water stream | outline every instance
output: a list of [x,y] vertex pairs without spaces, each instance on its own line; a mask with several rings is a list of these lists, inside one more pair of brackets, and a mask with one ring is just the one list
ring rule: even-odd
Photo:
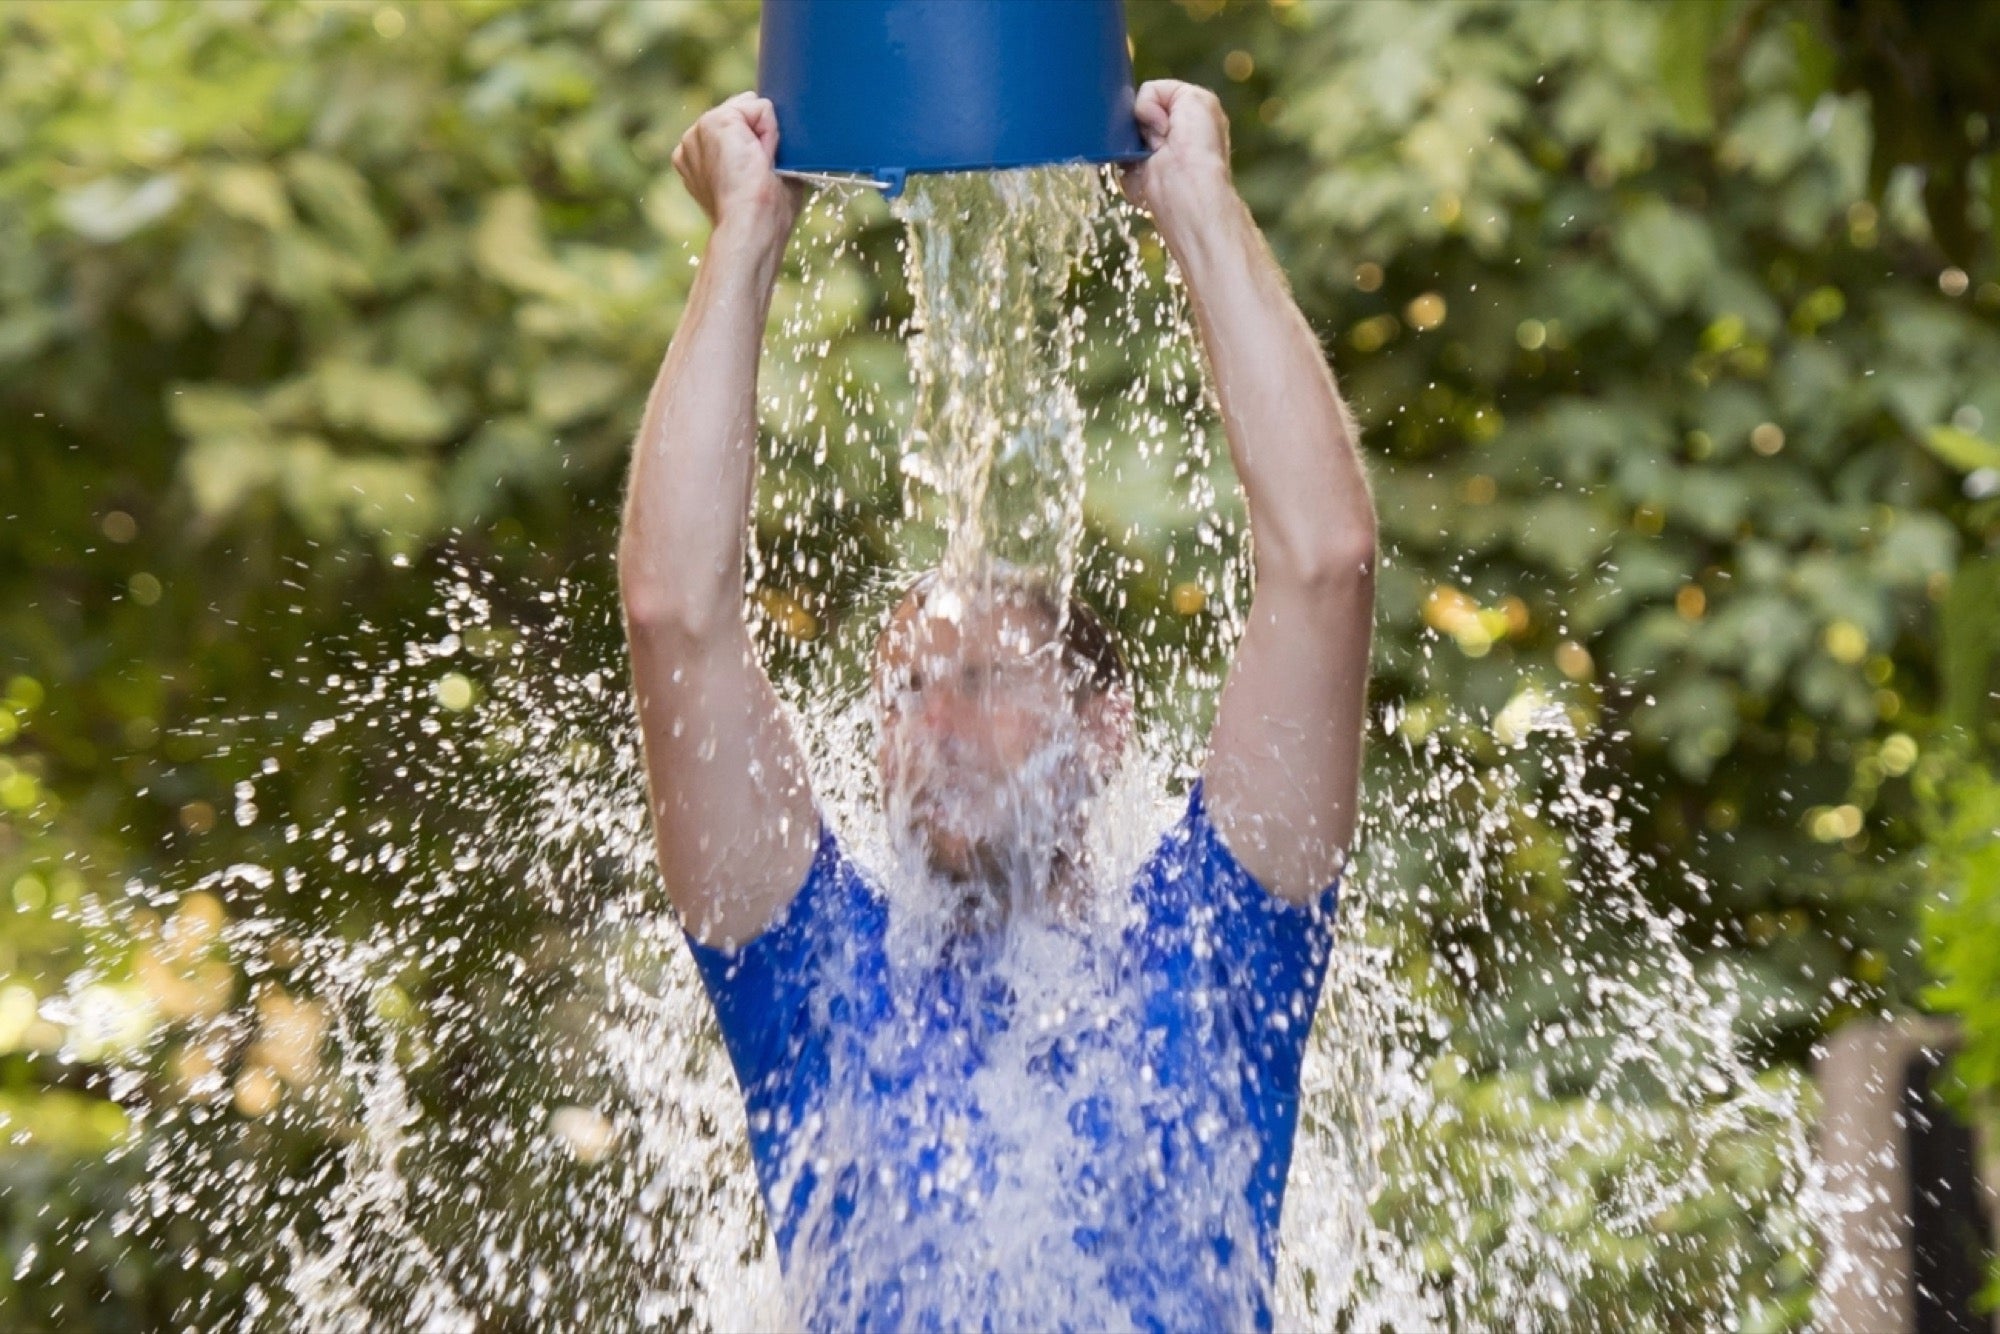
[[[216,1280],[206,1307],[175,1313],[187,1328],[354,1330],[770,1328],[790,1318],[746,1148],[743,1108],[688,955],[656,884],[616,609],[601,577],[527,590],[464,564],[442,569],[433,624],[398,628],[321,685],[328,704],[307,745],[364,752],[397,797],[297,820],[240,789],[238,818],[284,823],[284,857],[143,886],[104,908],[178,977],[225,958],[247,978],[247,994],[133,1018],[103,982],[80,976],[64,1003],[144,1028],[120,1092],[136,1115],[146,1180],[121,1225]],[[1774,1272],[1811,1262],[1825,1212],[1802,1077],[1752,1065],[1737,1037],[1744,987],[1696,958],[1641,883],[1690,873],[1645,862],[1626,833],[1634,797],[1605,778],[1607,739],[1567,702],[1526,691],[1502,718],[1414,719],[1390,705],[1374,711],[1363,835],[1342,899],[1339,941],[1310,1043],[1279,1269],[1281,1327],[1717,1328],[1779,1320]],[[805,608],[797,592],[833,578],[766,539],[753,572],[761,632],[787,655],[780,685],[807,745],[822,806],[895,903],[920,919],[924,890],[900,874],[874,771],[867,655],[884,606],[919,569],[1032,568],[1133,628],[1141,739],[1098,807],[1090,838],[1106,904],[1178,810],[1248,594],[1241,508],[1219,466],[1219,438],[1184,300],[1145,226],[1094,168],[914,180],[903,206],[907,418],[859,444],[903,499],[892,559],[855,580],[847,605]],[[810,453],[874,428],[827,418],[816,366],[826,352],[824,259],[808,239],[853,201],[826,194],[802,227],[803,278],[778,311],[763,386],[766,426]],[[1063,1136],[1026,1138],[988,1209],[987,1249],[937,1281],[1017,1271],[1040,1285],[989,1294],[996,1312],[1047,1297]],[[1089,968],[1027,931],[1010,966],[1048,1025],[1081,1024],[1116,998],[1078,989]],[[766,474],[765,525],[797,537],[857,482],[805,465]],[[978,1096],[1034,1125],[1026,1046],[984,1072]],[[325,913],[317,906],[357,882],[393,896],[390,914]],[[1147,518],[1174,527],[1167,569],[1119,536]],[[1140,477],[1166,475],[1180,509],[1142,516],[1127,497]],[[1117,1319],[1074,1274],[1078,1323]],[[916,1244],[887,1227],[863,1235],[877,1254]],[[1136,612],[1133,589],[1164,580],[1173,596]],[[1720,1240],[1703,1219],[1749,1220]],[[1090,1076],[1116,1091],[1130,1071]]]

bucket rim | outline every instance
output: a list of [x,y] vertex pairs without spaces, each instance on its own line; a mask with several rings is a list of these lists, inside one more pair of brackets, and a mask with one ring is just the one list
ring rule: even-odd
[[1040,156],[1015,160],[936,164],[859,167],[851,164],[819,165],[809,162],[789,162],[774,168],[779,175],[793,177],[815,183],[868,185],[882,190],[887,198],[894,198],[901,194],[910,174],[964,174],[1070,165],[1124,165],[1146,160],[1154,150],[1142,149],[1135,152],[1081,154],[1056,158]]

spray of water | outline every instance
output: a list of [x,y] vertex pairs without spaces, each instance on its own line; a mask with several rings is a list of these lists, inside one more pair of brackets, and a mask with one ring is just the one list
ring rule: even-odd
[[[121,1081],[146,1171],[120,1225],[216,1281],[206,1304],[173,1315],[191,1329],[770,1328],[790,1317],[745,1146],[744,1112],[697,979],[656,885],[615,608],[593,578],[529,593],[462,565],[442,576],[435,621],[323,682],[329,707],[305,740],[383,765],[399,798],[295,817],[279,859],[133,890],[102,917],[185,988],[219,965],[248,979],[247,997],[201,991],[135,1017],[94,975],[77,978],[56,1017],[143,1032]],[[1810,1261],[1824,1211],[1801,1081],[1750,1065],[1734,1037],[1745,995],[1730,975],[1700,969],[1640,884],[1671,872],[1634,853],[1625,822],[1634,797],[1602,781],[1603,745],[1555,701],[1526,696],[1503,717],[1438,728],[1380,709],[1359,859],[1344,889],[1339,940],[1308,1054],[1279,1271],[1280,1322],[1347,1327],[1713,1328],[1766,1321],[1772,1268]],[[902,209],[908,379],[832,386],[850,421],[824,415],[828,282],[843,248],[802,243],[806,275],[780,309],[764,380],[766,425],[802,448],[802,467],[767,472],[752,588],[768,635],[807,612],[760,595],[832,579],[773,540],[855,503],[863,482],[826,471],[828,431],[876,462],[904,499],[896,544],[828,634],[793,643],[783,680],[824,810],[911,922],[929,899],[899,860],[875,772],[869,658],[884,595],[933,564],[969,576],[1004,560],[1124,615],[1132,588],[1166,574],[1118,545],[1121,527],[1170,525],[1169,569],[1197,571],[1207,599],[1194,634],[1133,614],[1142,729],[1126,763],[1096,802],[1089,837],[1102,926],[1193,771],[1248,585],[1238,501],[1217,481],[1214,413],[1184,302],[1141,226],[1094,169],[1071,168],[920,181]],[[1124,1022],[1117,992],[1073,930],[1013,933],[1003,970],[1033,1005],[969,1088],[950,1092],[948,1072],[912,1072],[1017,1133],[997,1178],[951,1167],[952,1116],[902,1131],[942,1152],[940,1188],[993,1224],[938,1279],[986,1310],[1040,1316],[1049,1290],[1071,1293],[1078,1324],[1120,1324],[1117,1306],[1061,1243],[1075,1220],[1052,1215],[1073,1152],[1030,1073],[1051,1041]],[[847,1239],[869,1262],[897,1266],[934,1244],[880,1214]],[[1755,1219],[1754,1241],[1690,1248],[1660,1241],[1721,1210]],[[1141,1114],[1132,1070],[1083,1069],[1115,1118]],[[1182,508],[1141,514],[1126,487],[1165,474]],[[326,913],[355,884],[387,892],[388,914]],[[831,235],[846,199],[824,195],[801,229]],[[897,429],[868,437],[884,395],[908,403]],[[829,1146],[880,1138],[881,1126],[828,1124]],[[891,935],[891,954],[920,960],[938,934]],[[873,1061],[910,1060],[907,1041],[883,1037]],[[795,1264],[794,1287],[829,1279],[811,1256]],[[238,817],[273,820],[248,781]]]

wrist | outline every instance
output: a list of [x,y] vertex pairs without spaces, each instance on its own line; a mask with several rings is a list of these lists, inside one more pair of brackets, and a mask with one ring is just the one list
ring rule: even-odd
[[1237,197],[1227,164],[1220,160],[1177,164],[1174,170],[1159,177],[1150,187],[1152,209],[1156,225],[1164,234],[1177,233],[1200,227]]
[[762,284],[767,285],[775,281],[789,239],[790,227],[770,218],[737,215],[724,217],[714,227],[707,246],[705,265],[726,270],[738,269],[746,271]]
[[1170,252],[1185,271],[1209,264],[1220,254],[1239,247],[1244,237],[1256,230],[1254,219],[1225,174],[1218,180],[1190,189],[1156,212],[1155,224]]

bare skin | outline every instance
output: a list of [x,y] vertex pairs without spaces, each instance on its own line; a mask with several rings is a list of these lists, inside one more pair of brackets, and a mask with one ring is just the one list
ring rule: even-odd
[[[772,923],[800,888],[817,844],[818,819],[802,755],[750,639],[742,579],[755,465],[755,383],[764,322],[800,197],[772,168],[778,129],[770,102],[745,93],[706,113],[684,136],[674,164],[715,225],[689,303],[649,399],[636,443],[619,562],[661,870],[671,901],[697,940],[739,946]],[[1353,834],[1373,595],[1376,522],[1349,420],[1313,335],[1229,176],[1226,120],[1212,93],[1168,80],[1142,86],[1134,109],[1153,156],[1125,173],[1125,193],[1150,214],[1185,276],[1216,384],[1233,461],[1250,505],[1256,584],[1244,635],[1224,688],[1203,777],[1217,831],[1246,869],[1274,894],[1299,902],[1334,879]],[[1049,628],[1021,609],[995,605],[943,609],[907,603],[893,614],[877,660],[884,793],[906,816],[942,879],[977,879],[1012,835],[1002,791],[1032,758],[1071,778],[1055,808],[1058,833],[1114,764],[1130,722],[1129,699],[1079,688],[1062,675]],[[1070,751],[1049,750],[1064,735],[1077,738]]]
[[1193,85],[1161,80],[1141,87],[1134,110],[1152,156],[1125,174],[1126,194],[1149,213],[1186,279],[1234,464],[1248,501],[1256,581],[1245,630],[1223,690],[1204,771],[1204,791],[1218,831],[1243,866],[1274,894],[1297,901],[1326,886],[1342,866],[1355,829],[1377,549],[1375,511],[1355,445],[1355,432],[1320,347],[1254,221],[1229,180],[1227,121],[1214,94]]
[[688,131],[674,155],[675,166],[715,225],[683,319],[676,331],[639,426],[619,554],[619,572],[647,763],[659,863],[671,901],[696,938],[721,943],[745,941],[762,929],[798,888],[816,845],[817,819],[801,753],[752,643],[743,607],[743,577],[757,433],[755,382],[766,316],[799,201],[797,193],[771,171],[778,128],[769,102],[744,93],[711,110]]

